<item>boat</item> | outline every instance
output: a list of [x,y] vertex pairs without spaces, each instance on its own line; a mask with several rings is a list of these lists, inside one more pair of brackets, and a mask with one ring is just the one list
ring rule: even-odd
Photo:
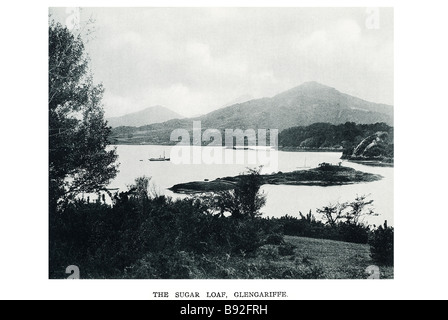
[[307,167],[306,159],[307,161],[306,157],[304,161],[304,166],[302,167],[296,167],[299,169],[307,169],[312,167],[308,166]]
[[163,157],[160,156],[159,158],[150,158],[149,161],[170,161],[170,158],[166,158],[165,155],[165,151]]

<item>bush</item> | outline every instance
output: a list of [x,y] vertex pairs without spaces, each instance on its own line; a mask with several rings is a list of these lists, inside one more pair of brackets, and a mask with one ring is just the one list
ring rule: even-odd
[[278,251],[280,256],[291,256],[295,254],[295,246],[289,243],[282,245],[278,247]]
[[284,244],[284,238],[283,234],[277,233],[273,234],[271,234],[267,237],[266,242],[266,244],[271,245],[280,245]]
[[277,246],[273,245],[266,245],[264,246],[263,246],[258,249],[258,253],[257,255],[261,257],[265,260],[274,260],[274,261],[279,259],[279,250]]
[[321,222],[316,220],[311,212],[305,216],[300,212],[301,218],[297,218],[289,216],[288,215],[278,219],[278,223],[280,224],[285,235],[315,238],[320,238],[327,239],[338,240],[338,236],[337,232],[333,229],[325,225]]
[[381,226],[372,232],[369,242],[370,246],[371,256],[376,262],[380,264],[389,265],[393,266],[394,262],[394,227],[387,227],[387,221]]
[[125,274],[125,278],[142,279],[188,279],[193,278],[195,274],[200,273],[197,269],[194,255],[186,252],[161,253],[151,253],[146,255],[134,265],[131,267],[126,269]]
[[204,196],[205,201],[209,204],[210,208],[221,215],[225,213],[230,213],[233,218],[241,219],[261,217],[260,210],[266,203],[266,194],[265,194],[259,190],[263,184],[263,179],[261,175],[262,166],[256,169],[248,169],[247,173],[241,175],[234,179],[236,183],[235,182],[233,190],[222,191],[212,196]]
[[337,225],[340,236],[340,240],[347,242],[362,244],[367,244],[369,239],[369,228],[361,224],[345,223],[341,223]]
[[[169,198],[163,197],[152,198],[142,190],[147,187],[141,182],[142,188],[131,187],[130,191],[118,194],[113,197],[113,206],[107,205],[100,201],[93,203],[83,200],[77,200],[58,212],[50,212],[50,278],[65,278],[65,268],[70,265],[77,265],[82,272],[83,278],[121,278],[130,267],[141,261],[139,274],[145,274],[164,277],[171,273],[171,277],[188,278],[186,267],[190,254],[199,255],[206,254],[223,256],[227,254],[238,255],[254,254],[264,243],[269,234],[278,232],[276,225],[267,219],[243,217],[237,219],[233,217],[223,217],[211,214],[208,207],[199,199],[188,199],[173,201]],[[279,239],[283,240],[282,235],[277,235]],[[171,265],[178,271],[174,272]],[[163,270],[171,270],[164,273]]]
[[310,212],[306,217],[302,215],[300,219],[288,216],[278,219],[278,222],[283,228],[285,235],[293,236],[306,237],[320,239],[326,239],[338,241],[342,241],[354,243],[367,244],[369,235],[369,227],[358,223],[357,224],[348,222],[339,222],[332,225],[328,224],[326,225],[319,221],[316,221]]

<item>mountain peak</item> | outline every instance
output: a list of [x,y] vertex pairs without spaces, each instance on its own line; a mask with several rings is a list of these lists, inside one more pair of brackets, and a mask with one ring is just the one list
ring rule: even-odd
[[329,96],[327,95],[335,96],[341,93],[334,88],[322,84],[315,81],[311,81],[309,82],[305,82],[298,86],[281,93],[274,97],[275,98],[289,97],[292,98],[298,96],[304,96],[302,95],[311,96],[323,96],[321,95]]
[[167,109],[167,108],[160,105],[154,105],[156,106],[151,106],[146,108],[139,111],[138,112],[144,111],[147,110],[152,110],[163,109]]
[[315,81],[310,81],[302,83],[299,87],[306,88],[329,88],[331,87],[327,86]]
[[337,92],[338,91],[334,88],[320,83],[315,81],[311,81],[309,82],[305,82],[299,86],[297,87],[292,89],[292,90],[313,91],[320,90],[333,91]]
[[[185,119],[144,127],[144,138],[140,135],[133,139],[139,143],[143,140],[149,143],[171,143],[169,139],[172,131],[179,128],[191,130],[193,120],[198,120],[202,122],[202,128],[223,130],[228,129],[276,129],[280,132],[285,129],[300,126],[306,126],[316,123],[327,123],[337,125],[352,122],[359,124],[373,124],[382,122],[393,125],[393,107],[366,101],[343,93],[333,88],[313,81],[306,83],[270,98],[256,99],[236,104],[217,110],[194,119]],[[128,131],[122,132],[118,129],[113,137],[119,141],[129,142]],[[140,130],[136,128],[133,132]]]

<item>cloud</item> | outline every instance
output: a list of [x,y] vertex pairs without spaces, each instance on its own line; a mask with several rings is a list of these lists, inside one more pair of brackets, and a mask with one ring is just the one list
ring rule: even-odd
[[184,116],[192,116],[198,114],[202,114],[204,110],[213,111],[208,109],[210,106],[214,106],[216,96],[213,92],[207,93],[196,91],[185,85],[180,83],[176,83],[168,87],[150,87],[144,97],[140,100],[147,105],[153,105],[160,104],[168,107],[172,110]]
[[141,48],[143,43],[143,40],[141,35],[136,32],[132,31],[130,31],[119,35],[118,37],[113,38],[110,44],[111,47],[117,50],[118,49],[123,48],[123,47],[127,49],[131,48],[135,50],[137,50]]
[[348,42],[356,42],[360,40],[362,31],[361,28],[358,23],[354,20],[343,20],[338,22],[334,33],[333,32],[334,38],[332,38],[339,41]]
[[315,9],[311,8],[167,8],[94,8],[85,10],[86,17],[93,14],[97,21],[98,31],[95,39],[87,46],[91,59],[96,82],[103,82],[106,89],[104,100],[106,112],[108,116],[141,109],[153,105],[163,105],[185,115],[209,112],[241,95],[250,95],[256,98],[270,96],[298,85],[305,81],[315,80],[368,100],[389,103],[393,102],[393,16],[391,10],[381,9],[382,28],[373,32],[365,28],[366,11],[360,8]]
[[120,116],[134,111],[134,103],[131,98],[118,95],[113,93],[108,93],[110,94],[105,94],[102,101],[107,111],[107,117],[111,117]]

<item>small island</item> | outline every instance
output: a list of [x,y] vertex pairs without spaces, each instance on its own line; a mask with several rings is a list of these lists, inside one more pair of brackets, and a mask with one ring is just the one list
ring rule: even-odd
[[[321,163],[318,168],[289,172],[285,173],[281,172],[261,176],[263,185],[267,184],[274,185],[316,186],[323,186],[321,187],[340,185],[346,185],[358,183],[378,181],[384,178],[380,175],[362,172],[351,168],[338,165],[333,165],[326,163]],[[200,181],[178,184],[168,189],[175,193],[188,194],[225,191],[234,189],[240,179],[242,179],[243,175],[221,178],[211,181]]]

